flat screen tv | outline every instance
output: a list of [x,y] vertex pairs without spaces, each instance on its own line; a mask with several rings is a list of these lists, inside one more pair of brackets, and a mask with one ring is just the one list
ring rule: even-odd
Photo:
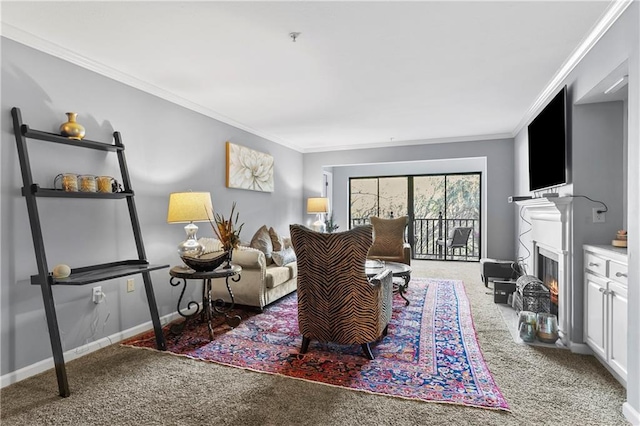
[[567,93],[566,85],[545,107],[529,125],[528,130],[529,176],[530,191],[538,191],[562,185],[568,183],[568,142]]

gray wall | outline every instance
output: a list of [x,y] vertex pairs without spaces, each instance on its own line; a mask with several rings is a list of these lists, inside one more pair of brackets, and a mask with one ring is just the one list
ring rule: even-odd
[[[581,250],[583,243],[609,243],[617,227],[622,227],[625,222],[624,207],[626,203],[626,223],[630,237],[628,250],[629,262],[628,360],[627,403],[625,410],[634,410],[636,415],[640,417],[640,330],[637,326],[640,322],[640,288],[637,284],[640,280],[640,239],[636,238],[640,231],[639,222],[640,199],[638,165],[640,158],[640,77],[638,32],[640,19],[640,7],[635,1],[573,70],[562,84],[567,84],[570,89],[569,105],[580,99],[621,64],[628,60],[629,68],[629,95],[627,111],[628,121],[621,117],[625,110],[625,105],[583,105],[572,108],[573,118],[573,184],[560,189],[562,193],[587,195],[606,202],[610,210],[607,214],[607,223],[603,225],[589,223],[592,205],[575,200],[573,250],[577,256],[574,260],[574,325],[582,332],[583,283],[581,270],[583,266]],[[526,125],[515,138],[515,175],[516,191],[522,194],[528,194],[527,138]],[[621,179],[624,174],[625,152],[628,148],[628,157],[627,196],[625,201]],[[625,121],[629,132],[625,136]],[[628,147],[623,142],[628,137]]]
[[[2,131],[1,160],[1,302],[1,375],[51,357],[51,350],[39,287],[30,285],[29,277],[37,271],[25,201],[20,192],[22,185],[10,112],[12,106],[21,108],[24,122],[35,129],[53,132],[66,120],[65,111],[78,111],[78,121],[86,127],[88,139],[111,142],[113,130],[121,131],[148,259],[153,263],[180,264],[176,246],[185,236],[182,224],[166,224],[168,196],[170,192],[191,190],[211,192],[215,210],[228,215],[234,200],[245,226],[241,238],[246,242],[263,223],[283,232],[288,232],[288,224],[302,221],[302,154],[84,69],[2,37]],[[137,257],[125,201],[40,198],[38,204],[42,220],[47,257],[50,268],[59,263],[77,267]],[[135,293],[126,293],[125,278],[101,283],[108,302],[95,306],[91,300],[91,285],[74,288],[58,286],[53,290],[65,351],[150,321],[142,280],[138,274]],[[31,140],[29,147],[35,181],[51,188],[54,176],[61,172],[119,175],[115,155]],[[230,141],[273,155],[275,159],[275,192],[266,193],[225,188],[225,141]],[[160,315],[175,312],[179,291],[168,284],[168,269],[152,273]],[[209,223],[201,223],[199,236],[214,236]],[[97,327],[90,326],[97,316]]]
[[583,332],[583,302],[584,298],[583,271],[584,267],[582,245],[587,244],[610,244],[618,229],[623,229],[624,187],[623,161],[624,137],[623,102],[610,102],[574,106],[572,111],[573,147],[573,195],[584,195],[603,202],[608,206],[605,223],[593,223],[592,212],[593,207],[602,208],[601,204],[592,202],[582,198],[574,198],[573,207],[573,252],[572,273],[574,285],[573,298],[573,338],[580,343]]
[[[383,148],[304,154],[304,198],[318,195],[321,191],[323,168],[333,167],[334,175],[334,184],[333,207],[342,230],[347,228],[348,192],[345,192],[345,177],[340,178],[339,166],[372,164],[372,171],[380,165],[385,174],[391,174],[394,169],[400,174],[407,164],[389,165],[394,163],[412,161],[410,170],[425,170],[425,174],[432,170],[441,170],[431,161],[440,160],[445,163],[451,159],[485,159],[486,174],[482,169],[474,171],[482,171],[486,197],[483,193],[483,201],[486,206],[484,237],[487,244],[485,254],[490,257],[511,259],[514,255],[514,224],[512,218],[513,206],[507,203],[507,197],[513,194],[513,139],[508,139],[436,144],[413,145]],[[454,171],[456,166],[452,166],[450,171]]]

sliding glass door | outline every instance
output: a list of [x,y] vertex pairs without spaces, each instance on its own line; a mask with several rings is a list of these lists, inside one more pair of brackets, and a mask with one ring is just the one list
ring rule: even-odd
[[369,216],[396,217],[406,215],[410,217],[407,240],[413,245],[413,257],[419,259],[456,260],[476,261],[480,259],[480,193],[480,172],[479,173],[459,174],[389,177],[350,178],[350,227],[369,223]]
[[450,260],[479,260],[480,256],[480,173],[460,174],[417,176],[413,178],[413,196],[414,214],[413,218],[414,232],[414,258]]

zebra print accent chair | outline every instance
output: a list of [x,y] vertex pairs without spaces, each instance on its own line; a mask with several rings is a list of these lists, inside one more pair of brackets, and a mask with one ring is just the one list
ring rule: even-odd
[[315,232],[300,225],[290,225],[291,240],[297,257],[298,273],[298,322],[300,331],[303,337],[301,353],[306,353],[311,340],[344,344],[360,344],[366,357],[374,360],[370,345],[388,332],[387,328],[392,312],[392,294],[393,288],[391,271],[387,269],[369,280],[364,272],[367,253],[372,243],[372,229],[370,225],[355,228],[344,232],[328,234]]

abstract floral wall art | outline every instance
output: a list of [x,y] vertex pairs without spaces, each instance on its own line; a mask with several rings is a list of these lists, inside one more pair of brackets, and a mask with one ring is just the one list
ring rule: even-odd
[[273,174],[274,162],[273,156],[238,145],[226,142],[226,183],[227,187],[266,192],[274,192],[274,178]]

